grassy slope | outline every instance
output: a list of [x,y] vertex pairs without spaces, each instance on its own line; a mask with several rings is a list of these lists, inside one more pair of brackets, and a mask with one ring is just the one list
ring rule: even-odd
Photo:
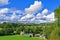
[[40,40],[40,38],[33,38],[21,36],[15,35],[11,36],[0,36],[0,40]]

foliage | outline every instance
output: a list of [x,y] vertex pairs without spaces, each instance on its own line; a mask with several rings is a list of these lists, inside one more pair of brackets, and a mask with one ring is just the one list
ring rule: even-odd
[[[14,31],[16,31],[16,34],[20,34],[20,32],[24,30],[26,34],[27,33],[32,33],[39,34],[37,33],[42,34],[43,30],[42,24],[40,27],[40,24],[27,24],[15,23],[9,23],[3,22],[5,23],[0,23],[0,28],[2,28],[2,30],[0,30],[0,36],[1,34],[8,35],[14,34]],[[4,31],[4,32],[3,33],[3,31]]]
[[55,9],[55,16],[57,19],[57,23],[54,24],[57,24],[57,28],[56,26],[55,29],[51,32],[49,40],[59,40],[60,38],[60,7],[59,7]]
[[50,40],[60,40],[60,28],[55,28],[55,30],[53,30],[50,36]]
[[55,16],[58,20],[58,26],[60,26],[60,7],[59,7],[55,9]]

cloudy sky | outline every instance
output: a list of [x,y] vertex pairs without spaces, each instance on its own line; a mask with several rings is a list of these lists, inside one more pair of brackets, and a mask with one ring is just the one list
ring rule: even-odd
[[0,0],[0,23],[5,22],[14,22],[27,23],[40,23],[51,22],[55,21],[54,13],[54,9],[60,6],[60,0]]

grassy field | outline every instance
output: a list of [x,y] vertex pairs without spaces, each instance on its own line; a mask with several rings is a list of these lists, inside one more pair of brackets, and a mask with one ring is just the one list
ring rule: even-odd
[[0,36],[0,40],[42,40],[40,38],[36,38],[32,37],[33,38],[21,36],[17,35],[13,35],[11,36]]

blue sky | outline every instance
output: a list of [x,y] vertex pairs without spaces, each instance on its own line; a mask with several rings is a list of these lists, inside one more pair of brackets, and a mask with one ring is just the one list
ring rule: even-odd
[[[33,19],[36,19],[36,20],[39,19],[40,21],[43,21],[46,22],[47,20],[50,20],[49,22],[51,21],[51,19],[53,19],[54,16],[53,15],[54,15],[54,10],[55,10],[55,8],[59,7],[60,6],[60,0],[0,0],[0,10],[2,10],[2,12],[0,12],[0,16],[1,16],[0,20],[4,20],[2,22],[7,21],[10,22],[12,20],[12,22],[17,22],[17,20],[20,20],[21,21],[21,19],[23,19],[24,18],[24,20],[28,21],[27,20],[33,20]],[[35,9],[35,10],[33,10],[34,7],[40,7]],[[35,17],[38,15],[40,18]],[[35,3],[38,4],[38,6],[35,5]],[[23,17],[27,17],[27,19]],[[52,15],[52,17],[50,17]],[[34,16],[33,18],[32,16]],[[42,16],[41,18],[40,16]],[[9,18],[11,18],[10,20]],[[32,9],[30,10],[30,9]],[[7,11],[5,12],[5,11]],[[17,14],[19,14],[17,15]],[[46,15],[47,14],[47,16]],[[48,15],[48,14],[50,14]],[[6,16],[6,15],[8,15]],[[16,18],[16,17],[18,17]],[[7,18],[5,19],[5,18]],[[42,19],[44,19],[42,20]],[[45,19],[47,19],[45,20]],[[41,4],[40,4],[41,3]],[[33,5],[33,6],[32,5]],[[31,6],[32,6],[32,7]],[[32,11],[33,11],[33,12]],[[5,17],[4,17],[5,16]],[[18,19],[17,19],[18,18]],[[9,20],[8,19],[9,19]],[[39,21],[38,21],[39,22]],[[37,23],[37,22],[36,22]],[[43,22],[42,23],[43,23]]]
[[[9,0],[10,3],[8,5],[0,6],[0,8],[8,7],[9,8],[13,8],[14,7],[18,9],[23,10],[26,8],[28,8],[31,4],[35,3],[33,2],[37,0]],[[54,11],[54,9],[58,7],[59,5],[60,7],[60,0],[39,0],[37,1],[42,1],[43,5],[43,8],[46,8],[50,10],[50,11]]]

